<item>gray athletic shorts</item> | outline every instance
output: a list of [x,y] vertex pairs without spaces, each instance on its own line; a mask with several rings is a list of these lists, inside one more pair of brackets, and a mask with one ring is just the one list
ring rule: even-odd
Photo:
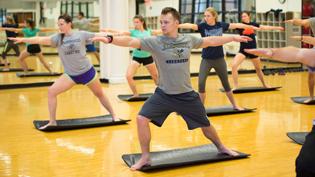
[[211,125],[206,114],[205,108],[200,99],[199,94],[194,91],[178,94],[172,95],[164,93],[160,88],[157,88],[152,96],[148,99],[140,110],[139,115],[143,116],[151,120],[152,123],[160,127],[161,127],[164,122],[169,114],[173,112],[176,112],[182,116],[185,121],[187,125],[189,130],[201,127],[206,127]]

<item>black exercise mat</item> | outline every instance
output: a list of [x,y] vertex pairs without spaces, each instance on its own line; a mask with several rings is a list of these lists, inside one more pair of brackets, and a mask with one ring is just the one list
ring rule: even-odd
[[[0,68],[0,72],[14,72],[23,71],[23,69],[21,68],[9,68],[9,70],[5,70],[4,68]],[[34,69],[30,69],[27,71],[34,71]]]
[[90,117],[86,118],[70,119],[61,120],[57,120],[57,126],[49,126],[44,129],[38,129],[49,122],[48,120],[34,120],[33,123],[36,129],[40,130],[41,131],[54,131],[67,130],[85,128],[114,125],[126,124],[126,123],[131,120],[124,120],[120,119],[119,121],[113,121],[111,116],[109,115],[101,115],[103,116]]
[[55,82],[53,81],[49,81],[47,82],[43,82],[27,83],[23,83],[7,84],[1,84],[0,86],[0,90],[5,89],[12,89],[25,88],[40,87],[46,86],[50,86]]
[[149,97],[153,95],[153,93],[144,93],[146,94],[141,94],[137,97],[131,97],[134,96],[130,94],[126,95],[118,95],[118,98],[124,101],[131,101],[129,102],[138,101],[144,101],[148,99]]
[[292,101],[295,101],[293,102],[302,104],[311,105],[315,105],[315,100],[311,100],[310,102],[305,103],[303,102],[311,97],[291,97]]
[[[213,162],[229,160],[236,159],[245,158],[249,156],[249,154],[239,152],[238,151],[239,155],[234,157],[224,154],[219,154],[216,148],[213,144],[204,145],[200,146],[186,148],[170,150],[157,152],[150,152],[151,158],[151,165],[142,167],[139,171],[146,171],[163,168],[168,168],[196,164]],[[126,154],[122,155],[122,158],[126,164],[130,167],[136,163],[140,158],[141,154],[137,153],[135,154]]]
[[[256,92],[269,91],[273,91],[278,89],[282,87],[272,87],[268,88],[262,87],[239,87],[241,88],[235,89],[234,88],[233,93],[243,93]],[[220,91],[224,92],[226,91],[222,88],[221,87]]]
[[16,76],[19,77],[34,77],[49,76],[58,76],[62,75],[62,73],[52,72],[54,73],[44,72],[30,72],[26,73],[22,72],[18,72],[17,74],[16,72]]
[[306,135],[310,132],[289,132],[288,131],[287,136],[296,143],[302,145],[304,144]]
[[244,108],[244,110],[237,110],[235,109],[231,106],[221,106],[217,107],[212,107],[206,108],[206,112],[208,116],[214,116],[221,115],[234,114],[245,113],[252,112],[257,109],[255,108]]

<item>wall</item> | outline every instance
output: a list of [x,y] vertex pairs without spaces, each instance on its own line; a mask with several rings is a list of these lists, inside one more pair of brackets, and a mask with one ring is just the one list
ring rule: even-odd
[[145,11],[140,11],[140,15],[141,14],[145,16],[159,16],[161,12],[161,10],[165,7],[173,7],[179,10],[179,0],[152,0],[151,5],[152,6],[142,6],[142,9],[145,9]]
[[23,12],[29,10],[29,9],[34,10],[36,6],[36,3],[34,2],[30,2],[16,1],[12,1],[14,2],[7,0],[0,0],[0,7],[3,8],[7,8],[9,10],[11,9],[16,10],[20,10],[20,12]]
[[279,3],[279,1],[277,0],[256,0],[256,12],[266,12],[270,10],[271,9],[281,9],[284,11],[293,11],[300,12],[302,7],[302,3],[301,0],[285,0],[287,1],[283,4]]

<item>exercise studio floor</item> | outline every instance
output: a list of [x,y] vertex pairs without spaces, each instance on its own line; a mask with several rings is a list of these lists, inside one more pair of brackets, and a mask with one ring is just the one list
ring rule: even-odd
[[[147,173],[130,171],[121,158],[122,154],[141,152],[137,137],[136,116],[144,102],[125,102],[118,100],[117,95],[121,94],[130,93],[127,84],[102,84],[103,89],[111,101],[119,117],[123,119],[131,119],[132,121],[125,125],[74,130],[51,133],[44,133],[34,129],[33,120],[48,119],[47,96],[47,87],[19,89],[0,90],[0,177],[10,176],[37,177],[47,176],[62,177],[162,177],[263,177],[295,177],[295,159],[301,147],[294,143],[286,136],[286,132],[293,131],[310,131],[315,113],[314,106],[301,105],[292,102],[290,96],[308,96],[307,77],[307,72],[288,73],[284,76],[274,75],[264,76],[269,86],[283,86],[279,91],[241,94],[234,95],[236,100],[242,107],[257,108],[257,112],[224,116],[209,117],[211,122],[217,130],[222,141],[230,148],[251,154],[249,158],[245,159],[197,165],[157,171]],[[202,145],[209,143],[200,130],[188,131],[182,118],[174,113],[168,117],[162,129],[151,125],[152,136],[151,151],[157,151]],[[78,85],[58,97],[57,119],[88,117],[107,114],[106,110],[102,107],[91,91],[85,86]],[[229,103],[224,93],[220,93],[221,84],[217,76],[209,76],[207,82],[207,92],[206,107],[225,105]],[[54,80],[56,78],[17,78],[14,73],[0,73],[0,84]],[[242,74],[239,78],[240,86],[259,86],[260,82],[255,74]],[[152,80],[136,80],[140,92],[153,92],[155,88]],[[29,65],[38,71],[45,71],[35,58],[28,58]],[[55,72],[61,69],[58,57],[54,56],[46,56],[47,60],[53,62]],[[193,88],[197,89],[197,77],[192,77]],[[14,57],[10,57],[11,65],[18,67]],[[194,54],[196,62],[199,58],[198,54]]]

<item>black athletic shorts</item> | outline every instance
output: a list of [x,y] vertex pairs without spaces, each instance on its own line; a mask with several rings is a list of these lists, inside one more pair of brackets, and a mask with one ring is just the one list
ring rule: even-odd
[[151,55],[150,57],[140,58],[136,57],[132,57],[134,58],[132,59],[140,64],[144,64],[142,65],[145,66],[149,64],[152,64],[153,63],[153,59]]
[[160,88],[156,88],[155,92],[144,104],[139,113],[139,115],[143,116],[151,120],[152,123],[160,127],[161,127],[164,122],[169,114],[173,112],[176,112],[183,117],[187,125],[189,130],[201,127],[206,127],[211,125],[206,114],[205,108],[200,99],[199,94],[194,91],[178,94],[173,95],[167,94]]
[[36,44],[29,44],[27,47],[27,52],[31,54],[36,54],[41,52],[41,50],[40,45]]
[[246,43],[241,43],[240,46],[239,53],[241,53],[247,57],[245,58],[254,59],[252,58],[257,58],[258,56],[251,54],[248,53],[243,50],[246,49],[256,49],[257,47],[257,46],[256,42],[251,42],[253,41]]

